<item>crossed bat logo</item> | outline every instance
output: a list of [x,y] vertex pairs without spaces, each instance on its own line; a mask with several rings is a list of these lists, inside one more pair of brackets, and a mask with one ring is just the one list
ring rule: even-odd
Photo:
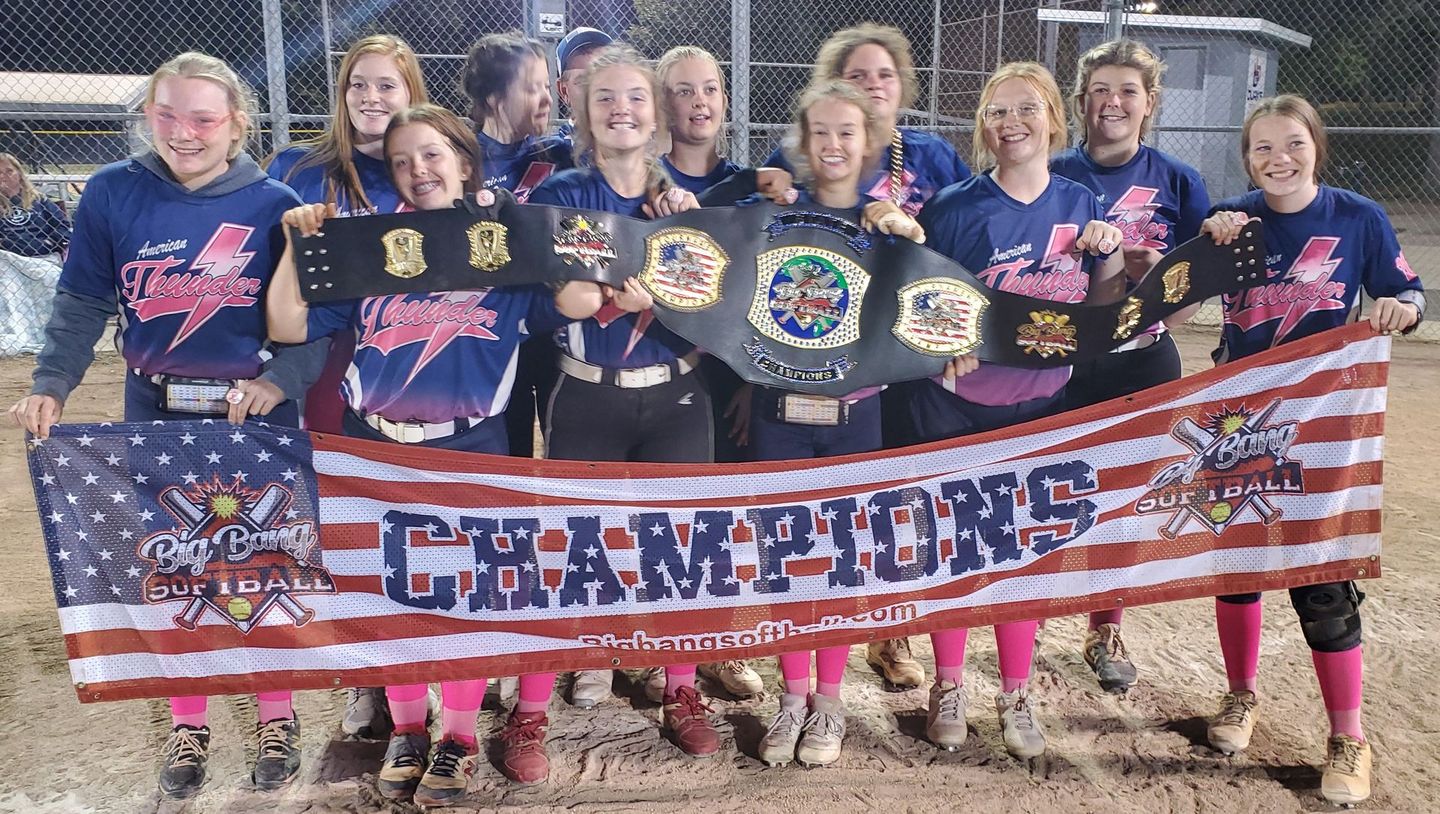
[[1298,422],[1267,424],[1282,402],[1278,397],[1260,410],[1224,409],[1209,418],[1209,428],[1185,416],[1171,428],[1171,435],[1193,454],[1160,470],[1149,480],[1149,490],[1134,506],[1138,514],[1169,512],[1169,519],[1158,531],[1167,540],[1175,540],[1193,519],[1219,537],[1247,508],[1253,510],[1266,527],[1283,518],[1283,510],[1271,503],[1267,494],[1303,494],[1303,467],[1288,455],[1298,433]]
[[189,493],[172,485],[161,494],[158,501],[184,528],[149,535],[139,546],[139,555],[156,563],[144,589],[146,603],[185,600],[184,608],[173,618],[177,627],[193,631],[208,608],[246,634],[260,624],[271,610],[277,608],[299,628],[314,619],[314,611],[301,605],[292,594],[336,592],[328,571],[306,559],[316,543],[313,522],[281,523],[293,498],[285,487],[272,483],[259,493],[236,484],[228,487],[212,481]]

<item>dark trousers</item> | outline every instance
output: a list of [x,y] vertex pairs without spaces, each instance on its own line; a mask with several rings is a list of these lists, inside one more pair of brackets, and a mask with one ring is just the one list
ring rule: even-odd
[[847,423],[835,426],[816,426],[787,423],[779,418],[779,406],[784,392],[756,386],[753,392],[751,405],[750,442],[756,460],[797,460],[869,452],[882,448],[882,409],[878,394],[850,404]]
[[525,458],[534,458],[535,437],[534,433],[537,416],[543,420],[543,405],[547,405],[557,372],[557,356],[559,351],[549,336],[541,336],[522,343],[519,350],[514,381],[509,402],[503,416],[508,438],[508,448],[513,456]]
[[1180,378],[1182,372],[1179,351],[1171,335],[1167,331],[1152,345],[1145,348],[1117,353],[1107,353],[1091,361],[1075,365],[1070,379],[1065,388],[1064,410],[1073,410],[1136,393]]
[[972,403],[930,381],[915,386],[910,403],[915,427],[921,443],[975,434],[1026,422],[1059,412],[1064,390],[1051,397],[1033,399],[1011,405],[991,406]]
[[644,388],[625,388],[588,382],[561,373],[550,396],[546,422],[546,458],[570,460],[675,463],[707,463],[713,461],[713,418],[710,398],[703,379],[693,371],[667,382]]

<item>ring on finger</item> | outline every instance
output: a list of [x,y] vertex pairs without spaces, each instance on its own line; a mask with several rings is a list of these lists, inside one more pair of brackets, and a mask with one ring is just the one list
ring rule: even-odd
[[238,388],[230,388],[225,395],[225,401],[233,405],[239,405],[244,399],[245,395],[243,391]]

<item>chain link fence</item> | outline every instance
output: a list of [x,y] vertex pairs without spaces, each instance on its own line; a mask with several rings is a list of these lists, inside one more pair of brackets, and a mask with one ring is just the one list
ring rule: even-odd
[[[1434,8],[1420,0],[865,0],[834,3],[794,0],[508,0],[479,4],[466,0],[143,0],[122,6],[57,0],[11,0],[6,9],[7,47],[0,59],[0,150],[18,155],[44,192],[72,209],[88,173],[137,147],[145,78],[160,63],[182,50],[205,50],[230,62],[257,91],[261,135],[251,152],[258,158],[289,141],[313,135],[329,122],[337,63],[350,43],[370,33],[396,33],[417,49],[432,99],[463,114],[469,106],[458,86],[466,51],[484,33],[517,29],[553,44],[566,29],[590,25],[630,41],[652,59],[676,44],[699,44],[719,57],[731,88],[731,158],[746,165],[764,162],[788,127],[793,99],[807,80],[818,45],[834,30],[866,20],[898,26],[913,44],[921,94],[902,115],[902,124],[936,131],[967,156],[979,89],[994,66],[1013,59],[1042,61],[1068,91],[1078,55],[1120,29],[1144,41],[1167,60],[1166,88],[1151,143],[1198,168],[1216,200],[1244,191],[1247,183],[1238,154],[1238,132],[1249,101],[1279,92],[1302,93],[1319,106],[1329,125],[1332,151],[1327,180],[1381,201],[1393,220],[1411,265],[1434,291],[1440,278],[1440,40]],[[1209,305],[1196,320],[1218,323],[1219,307]],[[1440,324],[1428,323],[1418,333],[1440,339]]]

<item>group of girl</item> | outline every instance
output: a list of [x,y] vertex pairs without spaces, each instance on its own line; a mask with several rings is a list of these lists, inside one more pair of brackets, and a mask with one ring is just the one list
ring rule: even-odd
[[[1378,331],[1409,330],[1423,312],[1424,298],[1377,204],[1319,183],[1326,135],[1312,107],[1294,96],[1265,101],[1245,121],[1240,154],[1258,190],[1212,208],[1195,170],[1142,143],[1159,104],[1161,64],[1137,42],[1107,42],[1083,56],[1068,107],[1049,71],[1034,63],[1003,64],[984,85],[974,117],[973,174],[947,142],[897,125],[917,89],[909,45],[896,29],[867,24],[835,33],[822,48],[783,150],[752,177],[722,155],[725,83],[715,58],[698,48],[675,48],[653,71],[634,49],[616,44],[597,53],[572,89],[573,143],[548,137],[549,77],[540,46],[515,35],[488,35],[473,49],[463,77],[478,134],[451,112],[428,103],[414,51],[392,36],[367,37],[341,63],[336,119],[322,137],[273,157],[269,178],[242,152],[250,129],[249,94],[227,65],[198,53],[178,56],[151,77],[145,110],[153,141],[148,152],[98,171],[86,188],[32,392],[10,410],[17,424],[44,438],[84,373],[107,316],[121,312],[127,420],[188,418],[158,406],[169,376],[233,378],[229,419],[297,423],[297,402],[329,356],[337,384],[310,393],[311,410],[329,400],[331,428],[359,438],[472,452],[513,453],[503,419],[525,338],[554,335],[559,373],[543,413],[547,457],[599,461],[710,462],[718,435],[703,354],[652,318],[650,294],[632,280],[615,289],[582,282],[390,296],[306,307],[279,223],[314,233],[327,218],[402,210],[544,203],[656,218],[700,205],[749,203],[714,190],[759,189],[769,198],[849,209],[867,229],[925,243],[974,271],[986,285],[1068,302],[1114,300],[1165,251],[1202,233],[1226,243],[1250,216],[1266,219],[1270,275],[1282,280],[1311,237],[1335,233],[1339,307],[1315,307],[1293,325],[1243,297],[1226,298],[1220,360],[1235,359],[1343,322],[1362,284],[1375,301],[1369,319]],[[788,422],[786,392],[724,384],[752,458],[803,458],[876,450],[891,436],[929,442],[1008,426],[1176,378],[1179,354],[1160,324],[1128,345],[1081,369],[1020,370],[957,356],[927,381],[839,398],[832,427]],[[383,690],[394,731],[376,782],[384,796],[434,806],[462,797],[480,756],[475,727],[485,683],[477,679],[442,684],[439,741],[431,744],[424,684]],[[1357,801],[1369,794],[1369,750],[1360,727],[1359,593],[1345,584],[1293,591],[1332,724],[1321,790],[1333,801]],[[812,692],[809,652],[781,656],[784,692],[757,756],[768,763],[828,764],[839,758],[846,727],[840,689],[847,647],[820,650]],[[235,271],[266,289],[264,297],[226,303],[199,326],[173,310],[137,308],[150,287],[122,285],[122,278],[165,273],[139,249],[165,241],[178,265],[189,264],[222,229],[241,229],[247,258]],[[1209,731],[1217,749],[1244,749],[1255,720],[1259,597],[1223,597],[1216,611],[1231,686]],[[994,698],[1006,748],[1023,758],[1047,746],[1028,686],[1037,620],[996,626],[1002,692]],[[546,715],[556,676],[524,675],[500,740],[497,769],[517,783],[547,778]],[[663,728],[687,755],[714,755],[721,745],[691,666],[652,671],[645,682],[663,704]],[[935,631],[936,678],[930,689],[927,737],[952,750],[966,740],[965,630]],[[203,785],[209,741],[204,698],[175,698],[159,785],[167,797],[189,797]],[[299,728],[287,692],[260,694],[254,783],[263,790],[289,784],[299,768]],[[379,335],[398,301],[466,322],[483,310],[490,332],[461,332],[441,348],[387,345]],[[1135,680],[1116,614],[1093,615],[1084,656],[1106,689],[1123,689]],[[894,685],[919,685],[924,675],[902,639],[875,647],[867,657]],[[731,693],[758,692],[759,678],[741,661],[702,666]],[[577,675],[572,700],[590,706],[609,692],[608,672]],[[1079,119],[1080,144],[1068,150],[1067,106]]]

